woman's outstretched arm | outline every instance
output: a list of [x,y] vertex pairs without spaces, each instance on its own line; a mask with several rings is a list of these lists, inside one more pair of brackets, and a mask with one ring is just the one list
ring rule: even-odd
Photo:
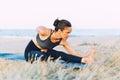
[[95,49],[93,47],[92,51],[87,54],[85,54],[79,53],[72,49],[68,43],[66,42],[68,41],[62,40],[60,44],[63,46],[68,53],[69,54],[81,57],[85,57],[90,55],[88,54],[95,52]]
[[62,44],[68,53],[69,54],[80,57],[82,57],[82,61],[80,62],[89,64],[94,63],[95,55],[96,51],[95,48],[92,48],[91,52],[90,52],[87,54],[82,54],[78,53],[72,49],[66,41],[62,41],[61,44],[61,46]]
[[85,57],[86,55],[87,54],[82,54],[77,52],[71,48],[67,42],[68,41],[62,40],[60,44],[63,46],[68,53],[69,54],[81,57]]

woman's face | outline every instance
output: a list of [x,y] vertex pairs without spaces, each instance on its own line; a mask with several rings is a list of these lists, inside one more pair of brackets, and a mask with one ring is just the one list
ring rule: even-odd
[[65,29],[61,31],[60,29],[58,30],[56,34],[57,36],[52,39],[52,42],[55,43],[61,40],[59,39],[61,38],[65,40],[69,37],[72,30],[72,28],[70,27],[65,27]]
[[71,31],[72,33],[72,28],[70,27],[65,27],[65,28],[62,32],[61,30],[61,34],[62,38],[66,40],[70,35]]

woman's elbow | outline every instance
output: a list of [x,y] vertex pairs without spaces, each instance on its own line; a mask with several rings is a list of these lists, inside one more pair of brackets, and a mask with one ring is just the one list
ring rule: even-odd
[[46,29],[46,27],[44,26],[38,26],[36,29],[37,33],[39,33]]

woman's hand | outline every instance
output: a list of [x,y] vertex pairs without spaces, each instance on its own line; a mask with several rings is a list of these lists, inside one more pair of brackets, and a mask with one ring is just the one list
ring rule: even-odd
[[41,49],[40,51],[43,52],[47,52],[49,50],[45,49]]

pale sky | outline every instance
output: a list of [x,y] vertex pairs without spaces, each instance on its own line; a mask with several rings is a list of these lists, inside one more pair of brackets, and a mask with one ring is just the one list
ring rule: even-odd
[[72,23],[73,27],[73,28],[86,29],[101,29],[99,28],[106,29],[120,29],[120,0],[0,0],[0,29],[7,29],[20,28],[33,29],[40,25],[43,25],[49,27],[53,27],[53,25],[52,25],[55,19],[59,17],[61,19],[66,19],[70,21]]

